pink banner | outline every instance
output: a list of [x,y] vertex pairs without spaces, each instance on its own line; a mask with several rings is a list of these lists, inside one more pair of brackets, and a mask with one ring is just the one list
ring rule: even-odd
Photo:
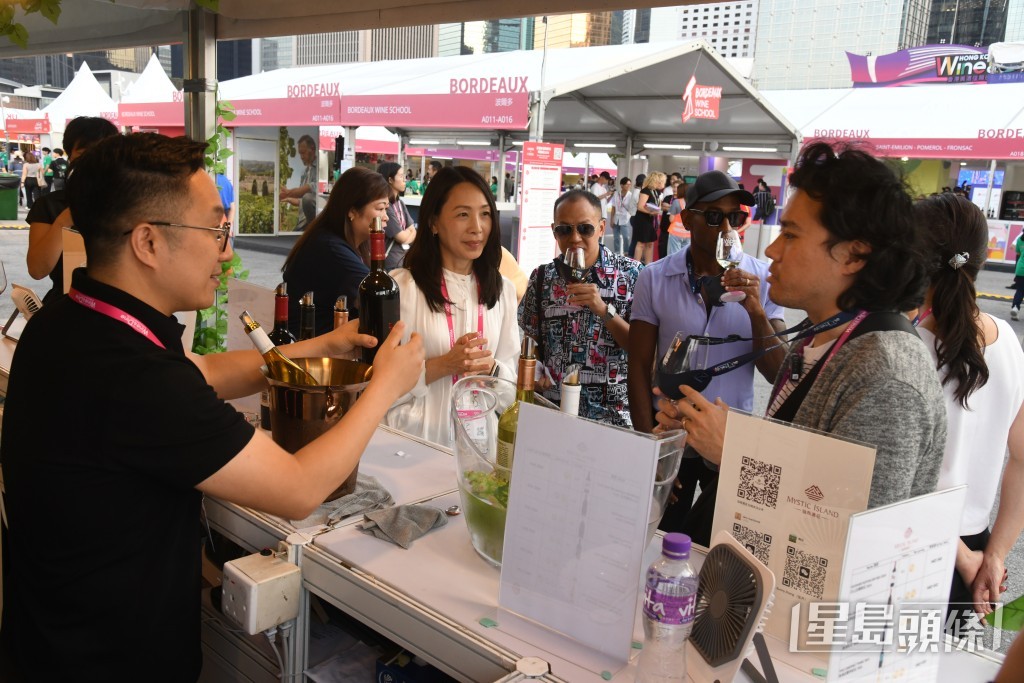
[[843,142],[854,141],[864,143],[866,149],[881,157],[897,157],[955,159],[1024,159],[1024,137],[906,139],[896,138],[876,138],[820,137],[805,139],[805,144],[812,141]]
[[[399,143],[394,141],[367,139],[365,140],[357,138],[355,148],[356,153],[370,153],[396,155],[399,153]],[[324,151],[336,151],[336,137],[332,136],[319,135],[320,149]]]
[[118,115],[120,123],[125,126],[142,127],[159,127],[163,126],[184,127],[184,104],[179,102],[130,103],[118,103]]
[[528,126],[529,94],[525,92],[506,93],[413,94],[401,95],[362,95],[342,96],[341,117],[343,125],[352,126],[364,125],[480,129],[505,129],[524,130]]
[[6,128],[8,133],[17,134],[46,134],[51,132],[51,126],[49,118],[38,119],[34,118],[14,118],[8,117],[6,120]]
[[322,97],[300,97],[285,99],[231,100],[236,116],[234,120],[224,124],[231,127],[246,126],[279,126],[302,125],[333,126],[340,125],[340,99],[336,96],[324,96]]

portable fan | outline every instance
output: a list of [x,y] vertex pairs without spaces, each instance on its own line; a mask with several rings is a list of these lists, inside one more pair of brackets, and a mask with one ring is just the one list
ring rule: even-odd
[[688,672],[695,682],[732,681],[750,650],[754,638],[770,606],[775,584],[774,574],[742,546],[725,530],[717,534],[700,570],[695,617],[689,643],[697,656],[688,656]]

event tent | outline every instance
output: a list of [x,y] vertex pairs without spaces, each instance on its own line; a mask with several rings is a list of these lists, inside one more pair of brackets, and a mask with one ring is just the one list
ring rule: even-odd
[[[284,69],[222,82],[220,94],[243,111],[271,104],[287,121],[266,120],[271,110],[266,106],[257,108],[263,120],[271,125],[297,122],[294,110],[307,101],[318,108],[326,95],[340,97],[340,111],[331,126],[383,125],[407,138],[412,146],[498,144],[499,134],[507,141],[528,140],[544,106],[543,139],[566,143],[572,151],[640,152],[643,148],[693,150],[693,154],[756,150],[759,157],[790,157],[798,137],[795,128],[702,40],[555,50],[535,50],[422,59],[339,64]],[[698,84],[722,87],[718,119],[691,119],[683,124],[683,90],[692,75]],[[326,113],[315,113],[307,123],[325,122]]]
[[83,62],[74,78],[65,90],[53,101],[41,110],[42,116],[49,119],[54,130],[63,131],[66,121],[79,116],[100,116],[116,121],[117,105],[98,82],[87,64]]
[[179,91],[167,75],[157,56],[152,54],[146,67],[135,82],[127,87],[120,102],[131,103],[166,102],[181,101]]
[[804,140],[814,139],[860,141],[867,143],[880,156],[949,159],[1018,159],[1024,157],[1024,84],[1002,84],[941,84],[904,87],[785,91],[764,91],[762,96],[796,125]]

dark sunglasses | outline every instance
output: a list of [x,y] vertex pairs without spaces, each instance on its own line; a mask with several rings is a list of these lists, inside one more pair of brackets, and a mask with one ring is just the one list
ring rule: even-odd
[[582,237],[589,237],[595,234],[597,228],[594,224],[582,223],[577,225],[563,224],[556,225],[552,228],[557,237],[566,237],[571,235],[574,229]]
[[727,213],[717,209],[700,210],[696,209],[689,209],[689,211],[702,215],[707,225],[711,227],[719,227],[722,223],[724,219],[728,219],[730,226],[734,227],[739,227],[745,224],[750,214],[744,211],[733,211]]

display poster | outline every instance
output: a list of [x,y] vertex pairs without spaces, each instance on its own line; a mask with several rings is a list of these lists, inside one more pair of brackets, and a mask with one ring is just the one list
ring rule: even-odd
[[[790,612],[795,604],[837,600],[850,516],[867,508],[876,449],[785,424],[730,410],[727,420],[712,535],[721,530],[729,532],[776,575],[775,601],[765,626],[766,632],[785,641],[790,635]],[[800,629],[801,641],[790,645],[805,648],[806,632]]]
[[989,235],[988,248],[988,262],[1016,263],[1016,255],[1015,242],[1024,229],[1024,223],[1017,221],[1003,221],[991,219],[988,222]]
[[851,516],[839,592],[841,600],[832,605],[804,606],[809,611],[816,611],[807,622],[818,645],[827,645],[831,651],[828,668],[828,681],[890,681],[937,680],[938,655],[945,642],[946,609],[959,539],[957,535],[966,496],[965,485],[859,513]]
[[263,126],[243,128],[235,133],[235,156],[237,184],[235,193],[238,210],[238,234],[270,234],[302,231],[314,218],[326,202],[319,192],[318,160],[319,129],[313,126]]
[[522,197],[518,251],[518,263],[525,273],[531,273],[536,267],[549,261],[557,254],[557,247],[552,231],[554,204],[561,191],[561,180],[564,145],[560,144],[526,141],[523,147]]
[[[499,626],[529,642],[549,642],[558,635],[565,637],[571,655],[567,658],[594,672],[615,671],[627,664],[630,653],[652,506],[652,492],[660,442],[646,436],[585,420],[540,406],[522,404],[520,408],[499,588]],[[537,639],[535,623],[558,633]]]

